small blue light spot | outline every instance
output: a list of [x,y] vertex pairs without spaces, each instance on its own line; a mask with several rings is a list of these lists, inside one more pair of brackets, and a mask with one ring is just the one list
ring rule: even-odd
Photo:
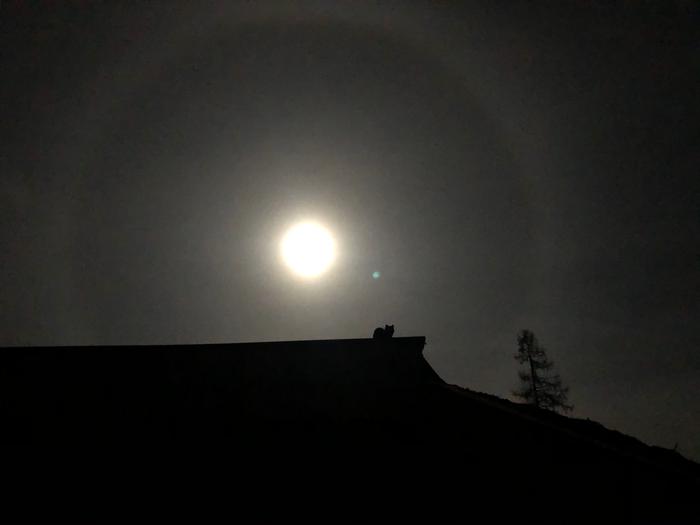
[[382,274],[378,271],[374,271],[372,274],[372,277],[375,279],[379,279],[381,275]]

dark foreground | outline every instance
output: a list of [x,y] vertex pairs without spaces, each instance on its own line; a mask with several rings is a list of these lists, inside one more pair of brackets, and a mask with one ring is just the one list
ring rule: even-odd
[[322,519],[326,521],[418,520],[425,523],[487,521],[661,523],[692,520],[699,516],[700,474],[697,465],[670,451],[647,446],[591,422],[559,417],[444,384],[421,356],[425,338],[398,338],[385,340],[349,340],[155,347],[31,348],[2,349],[0,386],[5,488],[2,515],[5,521],[36,521],[130,519],[200,520],[217,518],[259,520]]

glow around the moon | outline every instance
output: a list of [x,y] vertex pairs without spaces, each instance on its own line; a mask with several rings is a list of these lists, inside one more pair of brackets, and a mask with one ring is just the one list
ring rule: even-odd
[[284,235],[280,245],[282,260],[296,275],[306,278],[314,278],[326,272],[334,262],[336,255],[336,243],[330,231],[318,223],[312,222],[302,222],[291,227]]

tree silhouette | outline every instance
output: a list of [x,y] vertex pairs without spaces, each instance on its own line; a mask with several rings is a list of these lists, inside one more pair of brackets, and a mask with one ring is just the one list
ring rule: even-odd
[[574,406],[567,403],[569,388],[563,385],[559,375],[552,373],[553,363],[547,356],[544,348],[540,346],[533,332],[523,329],[518,335],[518,352],[514,357],[519,363],[529,365],[527,370],[518,372],[522,385],[520,389],[513,392],[514,395],[539,408],[556,411],[560,410],[566,412],[571,411]]

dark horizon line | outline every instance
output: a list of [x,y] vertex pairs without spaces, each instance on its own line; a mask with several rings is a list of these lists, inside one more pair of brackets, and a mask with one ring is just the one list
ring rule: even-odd
[[131,344],[116,344],[102,345],[98,344],[74,345],[69,344],[53,345],[20,345],[0,346],[0,351],[7,350],[25,348],[37,349],[86,348],[97,348],[106,349],[129,348],[133,347],[146,348],[181,347],[207,347],[265,345],[278,345],[320,343],[335,343],[369,341],[376,341],[385,342],[389,339],[394,340],[421,342],[425,347],[426,343],[426,336],[404,336],[400,337],[396,337],[377,339],[371,337],[361,338],[323,339],[287,340],[238,342],[218,343],[185,343]]

